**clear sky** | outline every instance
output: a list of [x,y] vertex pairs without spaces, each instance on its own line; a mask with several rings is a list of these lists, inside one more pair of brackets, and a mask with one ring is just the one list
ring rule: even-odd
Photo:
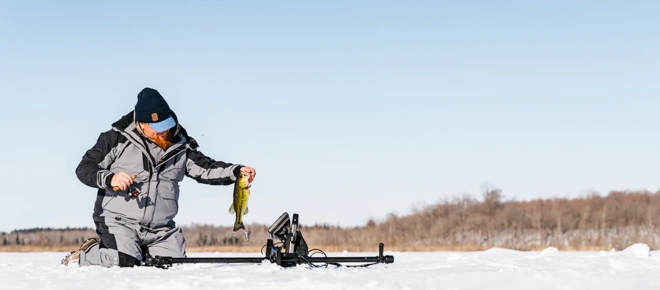
[[[231,1],[34,1],[0,1],[0,131],[2,135],[0,231],[32,227],[90,226],[96,190],[79,183],[74,171],[84,152],[94,144],[98,135],[134,106],[138,92],[145,87],[159,89],[190,134],[198,140],[202,152],[218,160],[249,165],[258,169],[245,222],[271,223],[284,211],[301,214],[301,223],[325,223],[347,226],[364,224],[370,217],[381,221],[389,213],[408,214],[415,205],[429,204],[464,193],[480,197],[482,184],[490,183],[512,199],[575,197],[592,190],[605,194],[611,190],[660,190],[659,168],[660,52],[660,1]],[[203,186],[188,178],[181,185],[179,225],[195,223],[231,225],[234,217],[228,213],[232,187]]]

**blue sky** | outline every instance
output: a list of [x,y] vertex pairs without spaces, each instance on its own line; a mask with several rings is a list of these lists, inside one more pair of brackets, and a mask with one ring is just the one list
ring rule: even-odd
[[[658,190],[660,84],[659,2],[653,1],[500,1],[496,2],[476,1],[330,1],[269,2],[175,1],[96,1],[0,1],[0,121],[3,187],[0,208],[0,231],[32,227],[93,226],[91,217],[96,191],[77,181],[74,171],[84,152],[94,144],[98,135],[134,106],[138,92],[146,86],[160,90],[190,134],[200,142],[200,150],[215,159],[254,166],[257,170],[246,222],[270,223],[284,211],[301,214],[301,223],[325,223],[349,226],[364,224],[370,217],[381,221],[388,213],[405,214],[418,205],[465,193],[478,197],[485,182],[503,190],[507,198],[523,199],[580,196],[593,189],[604,194],[611,190]],[[189,179],[182,182],[178,223],[233,224],[233,216],[228,213],[232,188],[200,185]]]

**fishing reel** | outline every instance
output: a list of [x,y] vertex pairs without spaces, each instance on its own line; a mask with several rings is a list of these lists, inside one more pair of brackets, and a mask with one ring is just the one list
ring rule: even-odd
[[131,187],[128,188],[127,193],[130,199],[131,198],[136,198],[141,192],[141,190],[139,188],[131,186]]

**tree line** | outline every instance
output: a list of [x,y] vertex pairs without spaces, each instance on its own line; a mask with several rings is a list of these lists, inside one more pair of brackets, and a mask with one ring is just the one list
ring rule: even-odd
[[[417,208],[405,216],[390,214],[382,221],[371,220],[359,227],[344,227],[325,225],[301,225],[301,230],[309,247],[327,250],[375,251],[380,242],[385,243],[386,249],[407,251],[416,250],[476,250],[499,247],[521,250],[537,250],[552,246],[559,249],[572,250],[622,249],[634,243],[644,243],[655,249],[660,248],[660,192],[636,191],[613,191],[604,196],[594,193],[578,198],[559,198],[535,199],[526,201],[506,200],[500,189],[486,188],[479,199],[466,194],[448,198],[434,204]],[[268,225],[253,224],[246,226],[250,236],[247,241],[242,231],[234,233],[231,227],[195,224],[182,227],[186,240],[187,248],[192,251],[237,250],[251,251],[260,248],[266,243]],[[72,228],[60,229],[38,228],[18,230],[7,233],[0,233],[0,251],[33,250],[73,250],[87,238],[97,236],[93,228]]]

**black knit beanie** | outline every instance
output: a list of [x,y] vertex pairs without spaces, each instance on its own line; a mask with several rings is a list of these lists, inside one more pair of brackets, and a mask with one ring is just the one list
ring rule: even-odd
[[137,96],[138,100],[135,106],[135,120],[139,122],[153,123],[162,121],[171,116],[171,111],[169,106],[165,100],[157,90],[150,88],[144,88]]

